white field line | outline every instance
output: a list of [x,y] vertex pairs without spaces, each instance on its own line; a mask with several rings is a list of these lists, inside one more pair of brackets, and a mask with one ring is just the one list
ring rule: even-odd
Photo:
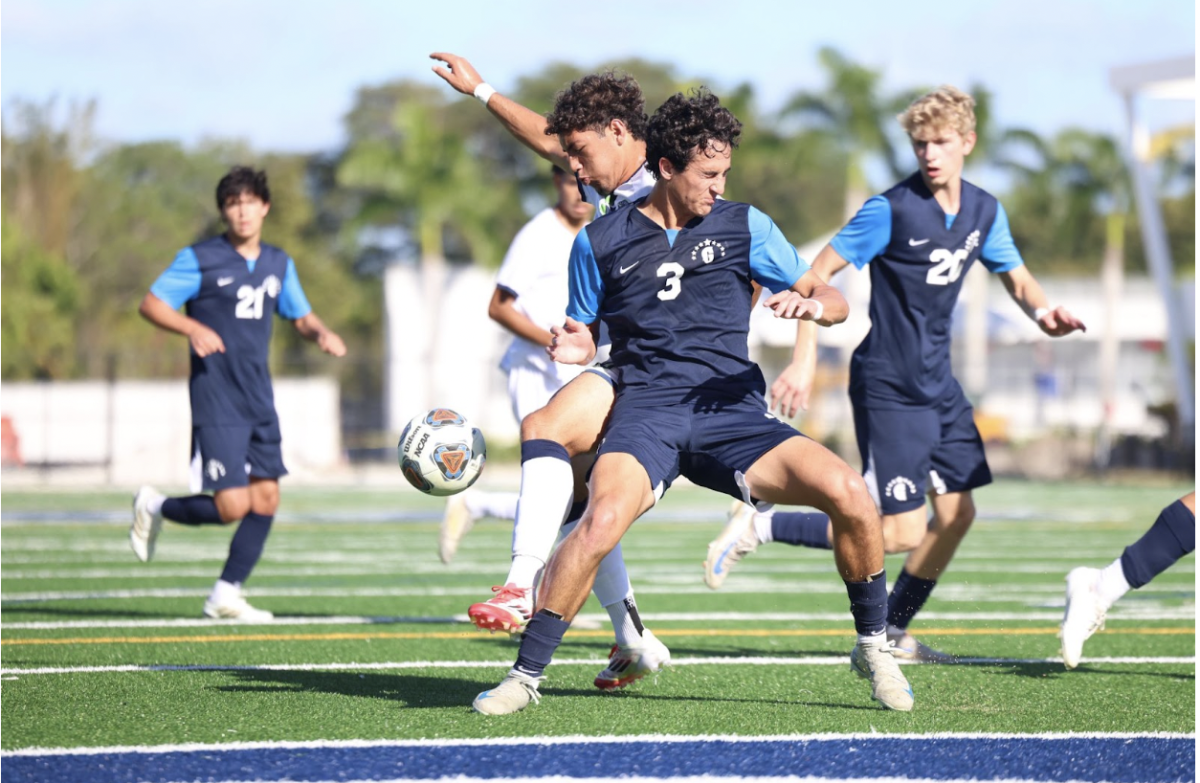
[[[491,668],[503,671],[512,667],[512,661],[428,661],[239,665],[137,665],[13,668],[0,668],[0,675],[12,679],[22,676],[83,673],[198,672],[248,671],[347,671],[425,669],[478,669]],[[749,656],[745,657],[706,657],[672,658],[669,667],[700,665],[739,666],[779,666],[848,665],[849,656],[764,657]],[[1195,665],[1193,657],[1099,657],[1086,659],[1087,664],[1176,665]],[[975,658],[963,657],[954,665],[1002,665],[1033,664],[1062,665],[1062,658]],[[555,666],[593,666],[607,664],[608,658],[588,658],[554,660]],[[908,661],[897,661],[903,665],[927,666],[940,665]]]
[[[509,747],[515,745],[535,745],[539,746],[635,744],[652,743],[688,744],[702,742],[752,743],[782,743],[840,741],[911,741],[919,743],[942,739],[993,740],[1043,740],[1112,739],[1126,740],[1147,739],[1195,739],[1195,733],[1153,732],[1095,732],[1018,734],[1004,733],[934,732],[929,734],[834,733],[783,735],[611,735],[607,736],[579,735],[551,737],[510,737],[467,739],[371,740],[333,740],[209,743],[189,743],[153,746],[124,746],[65,748],[27,748],[0,752],[0,757],[65,755],[80,756],[133,753],[148,754],[325,748],[351,749],[397,747]],[[684,780],[710,780],[706,775],[702,778],[680,778]],[[844,783],[860,779],[837,778]],[[862,778],[873,781],[883,780],[878,778]]]
[[[254,597],[425,597],[480,596],[482,591],[476,586],[429,587],[281,588],[262,586],[251,590]],[[1046,598],[1063,596],[1064,588],[1057,579],[1054,584],[960,584],[948,580],[938,586],[937,597],[942,601],[1010,602],[1036,598],[1042,604]],[[208,595],[208,588],[188,587],[85,591],[38,591],[1,593],[0,600],[8,602],[40,602],[44,601],[195,597]],[[844,594],[844,585],[834,577],[822,580],[765,580],[754,578],[732,581],[722,588],[723,593],[780,595]],[[670,584],[651,579],[635,579],[638,594],[688,594],[711,595],[712,591],[702,584]]]
[[[273,620],[256,623],[198,618],[10,622],[0,624],[0,630],[51,630],[117,628],[172,628],[238,626],[264,626],[434,624],[469,623],[469,618],[464,614],[444,616],[313,616],[291,617],[278,614]],[[850,616],[848,611],[844,613],[829,612],[793,613],[768,612],[668,613],[645,613],[640,616],[648,622],[845,622]],[[925,611],[920,614],[924,621],[1010,621],[1057,622],[1062,619],[1062,611],[1000,612],[949,612]],[[1109,621],[1195,620],[1195,607],[1129,606],[1118,605],[1108,617]],[[607,624],[611,621],[607,614],[583,613],[576,617],[580,620]]]

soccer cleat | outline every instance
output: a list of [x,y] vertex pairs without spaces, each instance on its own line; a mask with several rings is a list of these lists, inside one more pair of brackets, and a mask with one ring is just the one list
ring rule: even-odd
[[739,501],[735,502],[729,513],[727,523],[718,538],[709,544],[707,558],[705,562],[705,581],[708,587],[715,590],[721,587],[733,565],[740,561],[744,556],[755,551],[759,544],[754,526],[755,508]]
[[470,513],[463,493],[451,497],[447,502],[440,528],[439,545],[439,554],[443,563],[449,564],[454,557],[462,539],[474,525],[478,518]]
[[1099,568],[1078,567],[1070,571],[1067,576],[1066,603],[1064,617],[1060,628],[1061,652],[1066,669],[1075,669],[1080,662],[1084,642],[1098,631],[1104,629],[1107,609],[1102,604],[1095,588],[1100,574]]
[[506,631],[513,634],[520,633],[528,622],[533,611],[532,589],[519,587],[515,584],[511,583],[502,586],[493,586],[492,591],[497,594],[489,601],[473,604],[468,611],[468,616],[479,629],[492,631]]
[[544,677],[533,677],[511,669],[504,680],[494,688],[480,693],[474,700],[472,706],[476,712],[489,715],[503,715],[517,712],[525,708],[531,702],[536,704],[540,702],[538,687]]
[[239,594],[231,596],[227,595],[219,599],[211,596],[206,600],[203,611],[204,615],[211,619],[225,619],[248,623],[271,622],[274,617],[272,612],[254,607],[248,603],[243,595]]
[[[147,562],[153,557],[157,538],[161,530],[163,522],[161,506],[166,497],[149,486],[142,486],[133,498],[133,519],[129,534],[131,548],[140,561]],[[159,510],[151,512],[151,507]]]
[[950,664],[959,662],[957,656],[935,650],[919,641],[905,630],[889,625],[887,631],[887,640],[894,645],[893,654],[896,659],[906,661],[927,663]]
[[872,689],[872,698],[877,701],[886,709],[901,711],[911,711],[914,703],[913,692],[894,657],[892,643],[882,644],[857,644],[851,654],[851,670],[860,677],[871,681]]
[[670,652],[666,646],[656,638],[648,629],[643,632],[641,645],[623,647],[615,645],[611,648],[608,665],[595,678],[594,685],[603,690],[612,690],[622,688],[648,674],[659,672],[670,663]]

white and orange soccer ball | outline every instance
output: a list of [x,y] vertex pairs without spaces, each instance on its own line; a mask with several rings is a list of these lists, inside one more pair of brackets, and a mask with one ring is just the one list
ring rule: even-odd
[[480,476],[486,460],[486,444],[481,431],[470,424],[464,416],[450,409],[438,408],[417,416],[408,423],[401,434],[398,445],[398,461],[405,477],[418,490],[434,496],[447,496],[455,494],[471,486]]

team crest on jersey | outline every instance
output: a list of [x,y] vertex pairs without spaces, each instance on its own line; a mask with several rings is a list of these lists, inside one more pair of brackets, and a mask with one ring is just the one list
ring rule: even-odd
[[213,459],[209,459],[205,466],[205,472],[209,479],[215,482],[222,478],[226,475],[226,468],[219,460]]
[[917,496],[917,487],[913,481],[903,476],[897,476],[887,483],[885,490],[885,496],[890,497],[898,501],[903,502]]
[[281,280],[276,276],[272,274],[265,278],[263,285],[266,294],[272,298],[277,298],[282,288]]
[[426,424],[436,428],[449,425],[462,425],[466,420],[461,415],[454,411],[449,409],[435,409],[428,414],[425,419]]
[[462,476],[472,455],[471,447],[464,443],[444,444],[437,447],[432,454],[432,459],[444,477],[449,480],[456,480]]
[[698,257],[705,264],[711,263],[718,258],[722,258],[726,255],[726,250],[723,244],[710,238],[704,240],[696,245],[691,252],[691,258],[694,262]]
[[966,240],[964,247],[968,254],[975,248],[979,246],[980,240],[980,231],[977,229],[969,234]]

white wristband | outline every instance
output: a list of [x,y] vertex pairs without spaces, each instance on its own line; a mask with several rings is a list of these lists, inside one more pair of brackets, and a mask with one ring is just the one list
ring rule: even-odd
[[1051,312],[1050,308],[1045,307],[1041,307],[1034,310],[1033,318],[1035,321],[1039,321],[1045,316]]
[[489,84],[485,82],[482,82],[473,89],[473,95],[478,99],[486,106],[489,100],[497,91]]
[[824,304],[819,300],[813,299],[809,301],[812,301],[816,303],[816,311],[813,315],[811,320],[815,321],[819,321],[823,317],[824,309]]

